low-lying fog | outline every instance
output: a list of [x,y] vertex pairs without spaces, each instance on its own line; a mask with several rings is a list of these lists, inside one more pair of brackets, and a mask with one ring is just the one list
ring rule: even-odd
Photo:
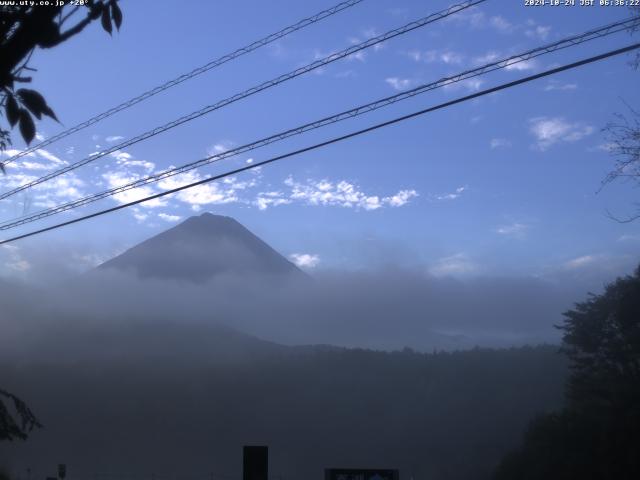
[[[31,287],[6,284],[0,289],[2,335],[0,341],[5,352],[21,347],[42,335],[51,340],[49,330],[104,328],[117,328],[143,321],[220,324],[276,342],[287,344],[327,344],[382,349],[400,349],[406,346],[419,350],[471,348],[476,345],[499,347],[557,341],[560,336],[554,326],[561,322],[561,313],[583,297],[578,290],[564,289],[543,280],[518,278],[481,278],[462,280],[431,277],[422,273],[403,270],[386,270],[374,272],[324,272],[304,281],[285,283],[261,275],[219,276],[206,283],[197,284],[170,280],[144,279],[117,271],[91,272],[65,284],[48,287]],[[56,337],[55,343],[65,343],[64,337]],[[21,340],[14,343],[15,335],[20,335]]]

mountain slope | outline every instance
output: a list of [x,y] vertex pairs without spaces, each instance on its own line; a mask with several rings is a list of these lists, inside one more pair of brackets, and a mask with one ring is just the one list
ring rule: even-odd
[[303,272],[233,218],[205,213],[197,217],[192,217],[178,225],[137,245],[119,256],[102,264],[98,270],[113,269],[124,271],[132,271],[141,277],[167,278],[203,282],[217,275],[226,273],[280,276],[306,276]]
[[[321,478],[324,467],[400,468],[402,478],[485,479],[506,452],[517,443],[531,416],[560,407],[567,364],[554,346],[546,347],[430,354],[280,346],[214,327],[187,325],[170,328],[152,323],[129,330],[117,329],[107,343],[77,334],[68,347],[75,353],[77,343],[93,346],[85,355],[77,354],[75,365],[35,345],[30,354],[0,363],[0,375],[4,385],[27,399],[46,427],[33,433],[27,442],[3,445],[0,455],[17,473],[32,468],[33,476],[43,478],[57,462],[66,461],[76,478],[149,479],[160,470],[162,478],[204,479],[210,476],[199,472],[224,472],[223,479],[240,476],[242,444],[269,444],[271,469],[284,478]],[[53,337],[49,332],[43,332],[43,342]]]

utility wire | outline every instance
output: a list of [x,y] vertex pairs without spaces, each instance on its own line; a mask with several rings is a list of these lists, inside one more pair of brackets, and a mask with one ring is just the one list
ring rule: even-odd
[[487,89],[399,117],[356,131],[300,149],[208,178],[185,185],[87,215],[54,225],[0,241],[0,245],[2,245],[74,224],[169,195],[191,188],[202,185],[291,157],[314,150],[358,136],[438,110],[442,109],[480,97],[536,80],[542,78],[618,55],[632,51],[640,48],[640,42],[572,63]]
[[478,4],[482,3],[488,0],[471,0],[453,6],[367,40],[287,73],[241,92],[218,102],[186,115],[164,125],[139,135],[117,145],[50,173],[7,192],[0,194],[0,200],[7,198],[33,186],[37,185],[85,165],[107,155],[157,135],[182,124],[188,122],[240,100],[319,68],[372,46],[420,28]]
[[139,179],[126,184],[27,215],[0,224],[0,230],[6,230],[76,208],[152,183],[216,162],[313,130],[376,110],[429,91],[463,81],[475,77],[547,54],[622,31],[640,25],[640,17],[607,25],[573,36],[454,75],[381,99],[270,136],[244,145]]
[[20,152],[2,163],[7,164],[70,135],[86,128],[132,106],[210,70],[276,41],[288,35],[356,5],[365,0],[347,0],[287,27],[252,43],[220,57],[185,74],[181,75],[97,115]]

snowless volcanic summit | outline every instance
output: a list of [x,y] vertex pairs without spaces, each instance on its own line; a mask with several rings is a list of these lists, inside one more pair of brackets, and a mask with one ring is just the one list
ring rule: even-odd
[[136,273],[140,278],[162,278],[186,280],[201,283],[221,274],[240,274],[265,275],[281,277],[306,276],[303,272],[263,241],[234,219],[229,217],[205,213],[199,216],[191,217],[180,224],[137,245],[98,267],[99,270],[112,269]]

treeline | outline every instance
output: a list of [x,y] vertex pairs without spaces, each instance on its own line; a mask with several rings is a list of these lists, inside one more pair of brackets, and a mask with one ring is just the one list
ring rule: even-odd
[[571,372],[567,380],[564,407],[556,412],[536,417],[529,425],[521,447],[505,457],[496,473],[496,480],[562,479],[603,480],[630,480],[640,478],[640,266],[633,275],[619,279],[608,286],[602,295],[594,295],[565,314],[563,350],[570,362]]
[[[126,473],[132,478],[147,478],[151,473],[177,478],[205,478],[210,471],[239,476],[242,444],[270,444],[270,465],[274,476],[320,478],[325,467],[399,467],[403,478],[489,479],[504,454],[517,443],[529,418],[560,407],[567,362],[556,346],[421,354],[412,351],[386,352],[328,347],[283,347],[216,327],[148,323],[126,329],[57,331],[40,344],[32,345],[33,353],[0,364],[0,376],[11,389],[28,399],[45,428],[33,432],[28,441],[1,446],[4,459],[15,475],[30,466],[34,478],[48,476],[57,463],[68,463],[70,478],[89,477],[95,473]],[[56,339],[64,338],[64,348],[55,349]]]

